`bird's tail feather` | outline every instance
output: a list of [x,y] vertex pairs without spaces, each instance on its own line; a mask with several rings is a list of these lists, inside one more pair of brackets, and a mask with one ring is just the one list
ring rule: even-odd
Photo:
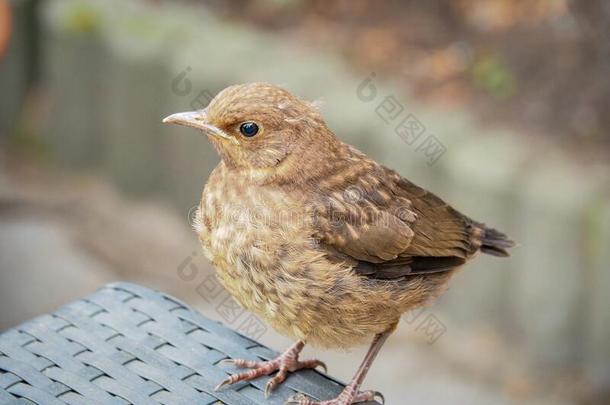
[[481,240],[482,244],[480,250],[485,253],[488,254],[501,257],[505,257],[510,256],[509,249],[515,246],[515,242],[513,241],[503,233],[492,228],[482,225],[484,233]]

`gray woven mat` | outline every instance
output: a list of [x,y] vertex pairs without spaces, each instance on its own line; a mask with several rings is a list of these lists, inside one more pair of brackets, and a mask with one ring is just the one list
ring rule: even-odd
[[243,382],[216,392],[213,387],[226,377],[227,373],[237,371],[233,366],[216,366],[224,358],[267,359],[274,357],[277,353],[201,315],[173,297],[137,285],[126,283],[115,283],[107,286],[90,296],[64,306],[52,314],[38,317],[0,335],[0,404],[166,404],[170,405],[215,404],[280,404],[298,391],[317,399],[327,399],[336,396],[343,387],[340,383],[315,371],[307,370],[293,374],[266,400],[263,392],[268,376],[252,382]]

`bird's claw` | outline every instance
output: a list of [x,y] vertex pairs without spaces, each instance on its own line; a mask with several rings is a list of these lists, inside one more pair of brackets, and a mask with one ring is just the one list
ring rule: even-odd
[[308,403],[305,401],[311,401],[307,396],[301,393],[298,393],[288,398],[284,403],[284,405],[301,405],[304,403]]
[[335,399],[322,401],[314,401],[302,393],[295,394],[286,401],[283,405],[348,405],[371,401],[379,399],[382,405],[385,405],[385,398],[382,393],[375,391],[365,391],[352,395],[346,395],[345,392]]
[[372,391],[373,395],[373,396],[372,400],[376,400],[379,399],[378,403],[379,402],[383,405],[385,405],[385,398],[383,394],[381,392],[377,391]]
[[302,346],[299,345],[291,348],[284,353],[273,360],[265,361],[257,361],[237,359],[226,359],[221,361],[220,364],[230,364],[240,368],[248,368],[249,370],[237,374],[233,374],[216,386],[214,390],[219,390],[224,387],[242,381],[249,381],[265,375],[269,375],[277,371],[277,374],[268,381],[265,387],[265,397],[268,397],[274,389],[286,379],[289,372],[294,372],[302,369],[322,367],[326,373],[327,368],[326,364],[318,360],[312,360],[298,361],[298,354]]
[[218,391],[219,390],[225,386],[229,384],[230,384],[230,378],[227,378],[220,383],[215,386],[214,391]]
[[266,383],[264,392],[265,398],[268,398],[271,393],[275,388],[277,386],[283,382],[286,378],[287,377],[287,373],[285,369],[280,369],[277,375],[273,377]]
[[313,368],[322,367],[323,370],[326,375],[328,373],[328,369],[326,364],[323,362],[319,360],[315,360],[316,364]]
[[233,365],[239,368],[256,368],[260,366],[263,362],[250,360],[238,359],[229,358],[221,360],[218,364],[221,365]]

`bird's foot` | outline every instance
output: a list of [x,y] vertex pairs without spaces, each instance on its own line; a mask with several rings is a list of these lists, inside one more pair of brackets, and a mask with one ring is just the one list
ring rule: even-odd
[[289,372],[294,372],[301,369],[313,369],[319,366],[323,367],[325,373],[327,369],[324,363],[316,359],[301,361],[298,358],[299,354],[304,346],[303,342],[298,341],[283,353],[273,360],[265,361],[257,361],[237,359],[228,359],[221,361],[224,363],[229,363],[241,368],[249,368],[250,370],[237,374],[233,374],[216,386],[214,390],[218,390],[224,387],[242,381],[249,381],[272,373],[278,371],[276,375],[267,382],[265,389],[265,396],[268,396],[276,386],[280,384],[286,379]]
[[355,387],[348,385],[341,393],[338,397],[331,400],[327,400],[318,402],[314,401],[302,394],[298,394],[290,398],[284,405],[350,405],[365,402],[372,401],[379,399],[382,404],[385,404],[385,399],[381,393],[374,391],[370,391],[356,392]]

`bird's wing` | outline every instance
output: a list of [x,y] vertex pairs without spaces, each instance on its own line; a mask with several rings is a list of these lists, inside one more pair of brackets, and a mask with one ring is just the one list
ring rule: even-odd
[[341,181],[337,180],[330,187],[322,187],[316,195],[314,222],[315,237],[329,252],[340,260],[353,260],[355,270],[360,274],[379,279],[391,279],[417,274],[447,271],[462,264],[481,247],[481,240],[484,234],[484,229],[446,204],[441,199],[404,179],[394,171],[378,165],[369,166],[356,176],[347,176]]

